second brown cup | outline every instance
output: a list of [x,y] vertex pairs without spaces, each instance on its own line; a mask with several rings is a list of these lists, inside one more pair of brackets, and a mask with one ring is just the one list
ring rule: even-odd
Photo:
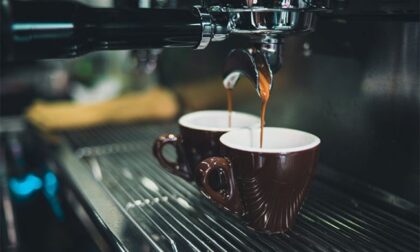
[[[220,155],[220,144],[219,139],[221,135],[233,129],[242,128],[248,128],[259,127],[260,119],[253,115],[245,113],[233,111],[231,115],[232,127],[228,127],[229,114],[227,111],[211,110],[207,110],[190,113],[183,116],[178,120],[180,130],[180,134],[165,134],[158,137],[155,141],[153,148],[153,152],[156,158],[162,167],[168,171],[189,181],[194,180],[196,172],[195,171],[196,165],[205,158],[216,155]],[[163,153],[163,149],[167,144],[174,146],[177,154],[177,161],[171,161],[166,158]]]
[[[252,229],[268,233],[276,233],[283,232],[291,227],[302,204],[307,190],[314,173],[317,161],[320,142],[319,138],[312,134],[297,130],[282,128],[264,128],[264,148],[259,148],[260,129],[236,129],[228,132],[221,136],[221,155],[205,159],[198,165],[197,182],[205,196],[209,198],[227,210],[241,215]],[[220,188],[215,189],[208,178],[215,173],[221,173],[225,178],[226,184]]]

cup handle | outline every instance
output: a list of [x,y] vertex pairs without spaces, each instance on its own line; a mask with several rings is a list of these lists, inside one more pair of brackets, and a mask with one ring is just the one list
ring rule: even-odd
[[[200,162],[197,167],[198,173],[197,179],[197,183],[200,188],[202,193],[208,198],[214,201],[223,207],[235,213],[242,213],[243,211],[242,206],[239,195],[239,192],[236,186],[233,174],[233,170],[230,162],[228,158],[218,157],[210,157]],[[220,171],[226,179],[227,183],[227,189],[223,192],[214,190],[209,182],[209,175],[214,171]]]
[[[173,174],[181,177],[188,181],[192,180],[192,174],[188,170],[187,166],[180,161],[181,149],[182,151],[181,142],[181,137],[173,134],[165,134],[160,136],[156,139],[153,147],[153,151],[154,155],[162,167],[166,170]],[[163,147],[168,144],[172,145],[176,149],[177,157],[177,161],[175,162],[169,161],[163,154]]]

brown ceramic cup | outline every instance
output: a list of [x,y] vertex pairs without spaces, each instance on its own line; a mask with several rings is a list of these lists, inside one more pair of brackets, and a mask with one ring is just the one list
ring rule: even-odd
[[[251,229],[268,233],[280,233],[289,229],[293,223],[302,204],[304,197],[314,173],[319,151],[320,139],[314,135],[301,131],[290,129],[265,127],[264,132],[264,141],[263,148],[259,148],[260,129],[236,129],[222,135],[220,139],[221,145],[221,155],[207,158],[198,164],[197,182],[203,194],[227,210],[242,216]],[[225,185],[216,190],[209,181],[209,175],[215,172],[224,175]]]
[[[219,139],[221,135],[232,129],[241,128],[259,127],[260,119],[253,115],[245,113],[232,111],[231,117],[232,127],[228,126],[229,113],[226,111],[210,110],[200,111],[187,114],[181,117],[178,121],[180,129],[180,134],[165,134],[158,137],[155,141],[153,148],[153,152],[156,158],[162,167],[168,171],[189,181],[194,180],[195,176],[195,169],[197,164],[204,159],[211,156],[220,155],[220,144]],[[177,161],[171,161],[166,158],[163,153],[163,149],[165,145],[170,145],[174,146],[177,154]]]

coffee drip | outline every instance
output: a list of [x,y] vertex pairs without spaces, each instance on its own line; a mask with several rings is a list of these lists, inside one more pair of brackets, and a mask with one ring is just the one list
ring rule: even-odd
[[224,69],[224,77],[223,84],[227,93],[227,106],[229,114],[228,123],[231,128],[231,113],[233,105],[232,98],[232,91],[238,80],[242,75],[250,79],[255,86],[257,92],[261,99],[261,105],[260,124],[261,128],[260,137],[260,148],[263,148],[263,140],[265,121],[265,117],[267,105],[269,98],[271,86],[272,78],[271,66],[268,61],[268,53],[262,50],[256,48],[252,48],[247,50],[237,49],[232,50],[227,57]]
[[[267,76],[264,75],[262,71],[260,71],[258,80],[259,82],[259,92],[261,100],[260,124],[260,148],[262,148],[263,144],[264,131],[265,121],[265,117],[267,105],[269,99],[270,93],[270,82],[267,77]],[[233,89],[229,88],[226,88],[227,99],[228,121],[228,127],[231,128],[232,126],[232,120],[231,116],[233,108]]]
[[228,119],[228,127],[231,128],[232,126],[232,120],[233,102],[233,93],[232,95],[233,90],[231,88],[227,88],[226,90],[227,96],[227,101]]
[[267,76],[264,75],[262,71],[259,71],[259,79],[258,77],[259,85],[259,90],[261,101],[260,123],[260,148],[264,147],[263,146],[264,131],[265,121],[266,109],[270,94],[270,82],[267,77]]

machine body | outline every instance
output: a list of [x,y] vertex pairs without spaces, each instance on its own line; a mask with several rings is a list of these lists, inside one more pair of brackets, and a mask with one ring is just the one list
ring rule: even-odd
[[[225,86],[233,87],[241,74],[251,79],[258,91],[258,73],[264,64],[268,66],[270,80],[273,73],[281,67],[282,40],[286,35],[314,31],[317,14],[341,18],[345,16],[352,18],[365,18],[402,17],[409,20],[418,20],[418,1],[410,1],[386,3],[376,0],[368,3],[364,1],[288,0],[267,1],[261,0],[209,0],[204,2],[202,6],[196,6],[190,9],[157,9],[93,8],[74,2],[32,1],[13,1],[3,0],[2,5],[2,18],[1,61],[9,61],[76,57],[92,51],[151,48],[188,47],[204,50],[211,42],[224,41],[229,35],[239,35],[247,37],[250,41],[249,52],[229,54],[224,71]],[[245,59],[249,62],[244,64],[238,61]]]

